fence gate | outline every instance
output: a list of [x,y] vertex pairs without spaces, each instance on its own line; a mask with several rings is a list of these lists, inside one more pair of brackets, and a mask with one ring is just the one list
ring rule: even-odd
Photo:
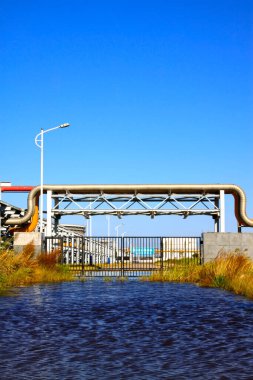
[[137,276],[147,276],[154,272],[168,269],[178,265],[184,265],[192,263],[201,264],[202,260],[201,241],[200,237],[45,237],[44,248],[45,253],[49,253],[56,250],[60,251],[60,260],[63,265],[67,265],[71,270],[88,277],[112,277],[126,276],[130,277]]

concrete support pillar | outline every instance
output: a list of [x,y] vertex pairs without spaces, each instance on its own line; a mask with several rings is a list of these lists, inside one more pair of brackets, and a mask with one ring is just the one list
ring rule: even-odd
[[47,192],[47,221],[46,236],[50,237],[52,234],[52,192],[53,191],[49,190]]
[[220,225],[219,232],[225,232],[225,194],[224,190],[220,190]]

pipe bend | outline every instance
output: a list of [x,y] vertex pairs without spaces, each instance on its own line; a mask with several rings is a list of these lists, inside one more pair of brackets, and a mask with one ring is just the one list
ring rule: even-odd
[[[45,194],[47,190],[57,191],[59,193],[65,193],[68,191],[74,194],[89,194],[100,193],[115,194],[134,193],[157,194],[172,193],[185,194],[204,193],[219,194],[220,190],[224,190],[225,194],[232,194],[235,200],[235,214],[239,223],[244,226],[253,227],[253,219],[249,218],[246,213],[246,196],[242,188],[237,185],[231,184],[172,184],[160,184],[156,185],[152,184],[139,185],[141,184],[125,185],[92,185],[82,184],[80,185],[44,185],[43,189]],[[27,212],[22,218],[8,218],[5,223],[8,225],[22,225],[28,222],[33,217],[35,210],[36,196],[40,196],[40,186],[35,186],[30,192],[28,196],[27,206]]]

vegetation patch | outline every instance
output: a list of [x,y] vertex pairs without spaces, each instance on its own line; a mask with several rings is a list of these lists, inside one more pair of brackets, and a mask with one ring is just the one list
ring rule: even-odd
[[191,265],[175,265],[175,266],[160,272],[155,273],[149,277],[142,278],[146,281],[155,281],[188,282],[195,283],[201,286],[221,288],[249,298],[253,300],[253,261],[243,252],[239,250],[228,252],[221,251],[216,259],[203,265],[189,264]]
[[[191,263],[184,264],[180,263],[176,265],[166,267],[165,269],[155,272],[150,276],[141,278],[145,281],[184,282],[195,283],[201,286],[221,288],[249,298],[253,300],[253,261],[242,251],[237,250],[233,252],[227,252],[221,251],[215,260],[202,265]],[[12,250],[7,248],[0,251],[0,293],[14,287],[38,283],[48,283],[73,280],[74,276],[70,267],[60,264],[60,251],[55,251],[46,255],[45,254],[35,255],[34,245],[27,245],[21,253],[17,254]],[[126,282],[128,277],[118,277],[117,281],[122,282]],[[108,282],[112,279],[105,277],[103,281]]]
[[22,252],[17,254],[12,250],[5,249],[0,252],[0,292],[12,287],[20,286],[38,283],[44,283],[64,281],[68,281],[73,280],[73,274],[65,267],[59,263],[60,253],[58,250],[46,255],[45,254],[35,255],[34,246],[31,244],[26,246]]

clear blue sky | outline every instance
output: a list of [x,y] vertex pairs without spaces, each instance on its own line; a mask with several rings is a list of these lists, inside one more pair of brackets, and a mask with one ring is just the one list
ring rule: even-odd
[[[243,187],[249,199],[247,208],[249,216],[253,217],[253,131],[253,2],[249,0],[196,0],[116,1],[54,0],[32,1],[2,0],[0,4],[0,81],[1,85],[0,100],[1,150],[0,181],[10,181],[15,185],[39,185],[40,153],[33,140],[41,128],[47,129],[64,122],[71,122],[71,128],[55,131],[45,136],[45,183],[235,183]],[[146,233],[167,234],[198,233],[213,226],[209,219],[190,218],[186,222],[177,217],[156,220],[124,221],[128,234]],[[106,233],[105,221],[94,221],[95,233]],[[233,214],[227,221],[228,228],[234,229]],[[228,199],[228,209],[233,201]]]

